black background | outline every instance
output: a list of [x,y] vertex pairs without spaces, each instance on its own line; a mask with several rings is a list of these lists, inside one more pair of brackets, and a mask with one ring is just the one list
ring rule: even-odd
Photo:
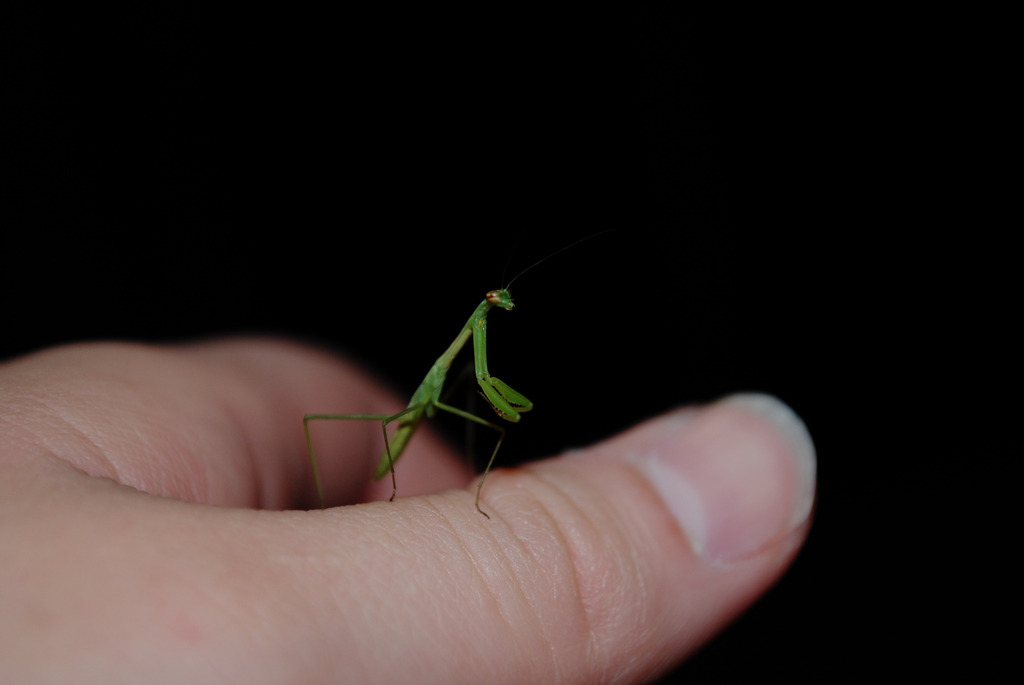
[[490,317],[490,369],[532,398],[537,409],[511,433],[501,458],[507,464],[589,444],[669,408],[749,389],[774,393],[804,417],[819,452],[818,516],[805,549],[784,579],[744,617],[678,671],[692,682],[721,682],[772,674],[794,682],[835,681],[883,672],[923,673],[957,656],[988,664],[993,650],[969,651],[958,640],[985,624],[959,617],[962,606],[985,607],[985,583],[963,583],[958,558],[978,544],[966,512],[1012,457],[995,441],[960,442],[954,433],[982,391],[954,393],[951,384],[993,362],[982,357],[961,372],[957,335],[984,320],[966,290],[980,278],[1001,289],[1006,275],[997,268],[975,277],[983,205],[943,175],[966,173],[950,160],[985,140],[985,127],[951,112],[983,96],[950,23],[940,38],[921,18],[762,13],[728,17],[660,7],[607,13],[517,9],[340,11],[251,4],[238,14],[182,3],[151,3],[122,13],[94,9],[9,11],[4,44],[4,201],[0,239],[0,358],[66,342],[111,338],[163,342],[235,333],[278,334],[328,345],[363,360],[406,394],[412,389],[488,290],[567,243],[607,230],[527,272],[512,287],[518,308]]

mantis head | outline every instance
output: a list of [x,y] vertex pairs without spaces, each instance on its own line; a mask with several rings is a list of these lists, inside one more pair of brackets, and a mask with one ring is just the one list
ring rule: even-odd
[[487,301],[493,305],[507,310],[511,310],[514,308],[514,304],[508,289],[498,289],[489,291],[485,296],[486,301]]

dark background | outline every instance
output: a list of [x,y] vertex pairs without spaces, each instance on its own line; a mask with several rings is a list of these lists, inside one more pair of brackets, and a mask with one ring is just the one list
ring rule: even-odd
[[986,126],[953,112],[985,96],[957,39],[955,18],[940,31],[922,18],[779,14],[710,15],[663,7],[602,12],[405,9],[371,15],[251,4],[240,15],[182,3],[157,3],[125,12],[8,10],[3,46],[5,116],[0,264],[0,359],[56,344],[93,339],[186,340],[232,333],[278,334],[328,345],[363,360],[405,393],[411,391],[488,290],[567,243],[614,228],[558,255],[515,281],[516,310],[491,315],[490,369],[532,398],[537,409],[509,435],[501,459],[506,464],[592,443],[670,408],[749,389],[777,394],[804,418],[817,445],[820,477],[817,519],[805,549],[784,579],[746,615],[678,671],[692,682],[724,682],[770,674],[795,682],[841,681],[881,673],[921,674],[960,658],[982,667],[999,653],[991,641],[978,652],[959,641],[986,628],[982,618],[962,619],[963,607],[986,608],[994,580],[964,582],[960,558],[968,548],[982,560],[964,565],[986,577],[1002,568],[980,549],[968,513],[1013,456],[1000,442],[956,437],[983,391],[954,392],[959,378],[984,373],[997,351],[975,358],[954,339],[985,321],[967,287],[1009,288],[1008,273],[990,265],[1006,249],[979,236],[987,202],[949,177],[973,173],[952,160],[986,143]]

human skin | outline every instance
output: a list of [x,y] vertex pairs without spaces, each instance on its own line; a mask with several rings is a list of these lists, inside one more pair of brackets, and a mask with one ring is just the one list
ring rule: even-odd
[[96,343],[54,348],[0,364],[0,682],[296,683],[327,682],[646,682],[678,664],[770,587],[798,552],[810,524],[815,488],[815,452],[804,425],[781,402],[760,394],[734,397],[703,407],[674,410],[588,448],[489,474],[481,503],[491,520],[476,512],[474,478],[453,451],[426,429],[416,436],[399,465],[399,497],[389,503],[390,481],[370,482],[380,424],[351,421],[342,444],[339,431],[318,431],[316,452],[350,458],[320,459],[330,504],[355,503],[318,509],[300,419],[310,410],[389,412],[404,403],[354,364],[314,348],[281,340],[233,339],[178,346]]

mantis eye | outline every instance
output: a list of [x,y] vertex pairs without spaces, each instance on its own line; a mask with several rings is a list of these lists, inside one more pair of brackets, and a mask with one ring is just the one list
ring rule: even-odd
[[510,293],[505,289],[490,290],[485,297],[490,304],[510,311],[514,305]]

